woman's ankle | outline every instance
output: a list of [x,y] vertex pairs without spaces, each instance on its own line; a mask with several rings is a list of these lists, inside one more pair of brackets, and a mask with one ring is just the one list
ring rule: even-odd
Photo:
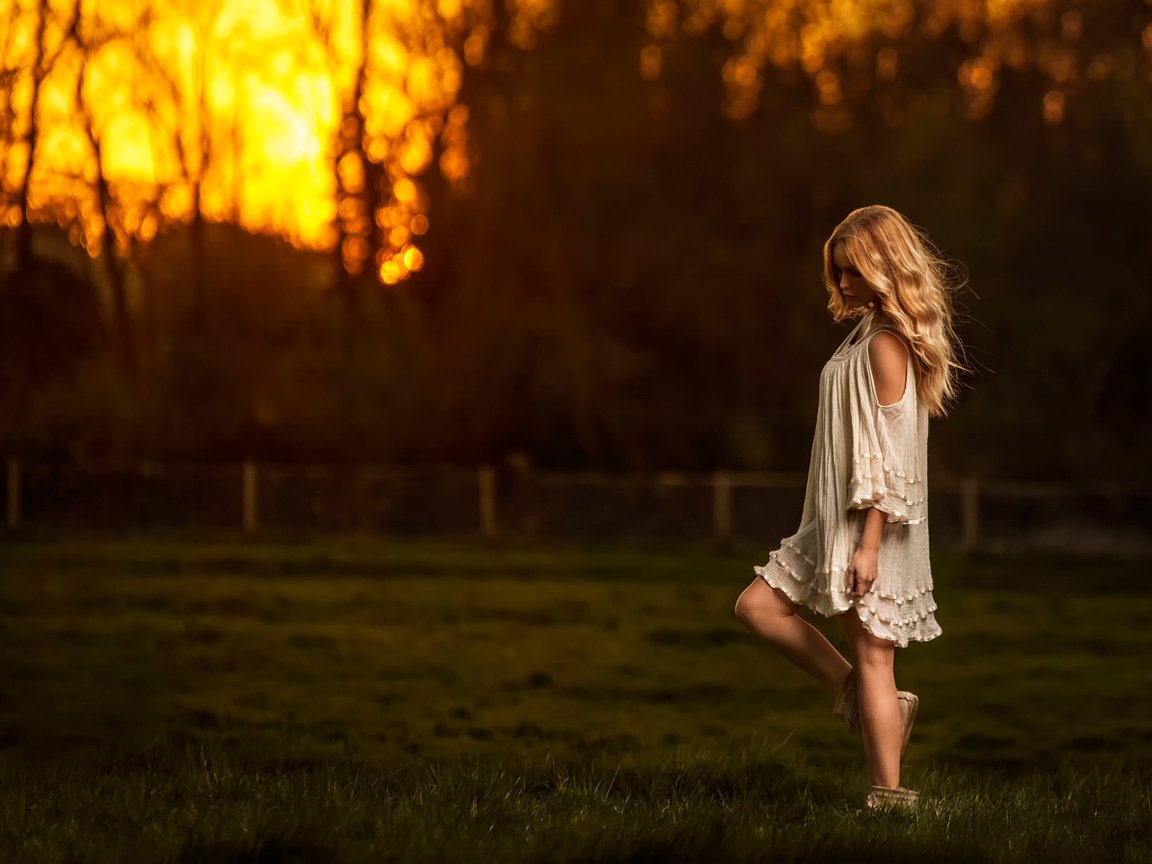
[[898,780],[895,784],[891,785],[884,783],[871,782],[871,787],[876,790],[880,790],[895,791],[901,788]]

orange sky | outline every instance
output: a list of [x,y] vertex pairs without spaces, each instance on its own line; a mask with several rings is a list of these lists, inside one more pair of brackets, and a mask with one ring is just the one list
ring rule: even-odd
[[[39,108],[41,141],[30,196],[35,219],[56,218],[95,254],[102,221],[92,194],[95,163],[76,98],[77,78],[83,72],[83,100],[104,149],[103,169],[123,210],[119,231],[146,242],[159,229],[153,201],[166,221],[188,218],[192,198],[184,173],[203,174],[202,208],[210,220],[236,220],[250,230],[277,233],[304,247],[331,248],[336,238],[335,133],[360,60],[360,0],[85,0],[81,30],[92,47],[87,58],[69,42],[44,82]],[[373,262],[383,282],[398,282],[423,263],[417,240],[428,229],[427,204],[418,178],[433,166],[457,181],[468,175],[467,110],[454,104],[466,65],[484,62],[491,0],[374,0],[366,109],[369,157],[386,165],[394,198],[374,217],[385,239]],[[671,0],[647,0],[649,41],[638,56],[638,73],[651,80],[660,76],[664,40],[719,25],[733,46],[723,70],[731,116],[755,111],[766,66],[794,64],[812,76],[823,110],[834,112],[843,92],[833,59],[866,34],[896,37],[916,19],[913,0]],[[992,104],[999,68],[1024,62],[1018,26],[1025,17],[1050,15],[1051,0],[937,0],[923,27],[956,26],[973,51],[957,80],[975,120]],[[7,66],[22,69],[10,96],[16,145],[0,140],[0,171],[9,190],[24,175],[37,0],[0,0],[0,51]],[[1031,57],[1053,83],[1038,109],[1049,122],[1061,122],[1065,104],[1063,89],[1083,73],[1093,78],[1113,74],[1114,60],[1079,53],[1080,12],[1066,10],[1056,24],[1057,38]],[[529,49],[537,33],[555,24],[560,0],[512,0],[511,41]],[[54,52],[76,0],[52,0],[46,45]],[[875,55],[878,78],[899,76],[899,55],[889,47]],[[353,159],[338,167],[346,185],[359,183],[362,170]],[[20,213],[11,205],[0,217],[11,227]],[[431,164],[437,139],[445,151],[437,167]],[[313,14],[332,34],[324,39],[313,26]],[[1143,46],[1152,54],[1152,26]]]
[[[35,213],[87,213],[89,249],[94,250],[101,220],[90,199],[95,160],[77,109],[77,79],[83,69],[83,99],[104,149],[103,170],[126,205],[125,229],[144,241],[157,231],[146,201],[157,198],[165,218],[181,219],[190,212],[191,193],[180,164],[193,176],[204,170],[202,206],[208,219],[237,219],[251,230],[280,233],[303,247],[331,247],[335,238],[334,135],[360,59],[360,0],[105,0],[84,5],[83,33],[95,45],[85,63],[77,47],[68,44],[43,84],[39,108],[41,142],[30,196]],[[449,176],[462,177],[468,172],[463,114],[450,114],[463,75],[462,62],[445,44],[445,31],[462,22],[463,2],[445,2],[434,33],[415,18],[417,3],[383,2],[371,24],[370,86],[366,94],[370,154],[386,163],[397,194],[381,220],[398,255],[388,273],[399,279],[423,258],[411,241],[428,227],[418,177],[430,167],[435,135],[443,135],[448,148],[441,166]],[[0,0],[0,20],[12,22],[0,34],[7,62],[24,70],[11,94],[18,144],[4,151],[7,187],[13,189],[24,172],[36,20],[32,0]],[[55,0],[46,36],[49,53],[57,47],[74,0]],[[422,26],[429,56],[413,56],[395,32]],[[308,7],[316,8],[333,33],[326,43],[312,28]],[[201,146],[201,93],[205,107],[207,147]],[[154,13],[150,24],[141,23],[146,10]],[[100,30],[116,34],[101,41]]]

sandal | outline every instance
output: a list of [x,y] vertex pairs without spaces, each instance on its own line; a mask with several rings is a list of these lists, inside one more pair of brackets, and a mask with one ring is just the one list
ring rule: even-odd
[[857,668],[852,667],[843,684],[840,692],[834,704],[833,716],[847,723],[850,729],[859,730],[859,713],[857,701]]
[[[860,731],[860,720],[857,696],[857,669],[853,667],[846,678],[834,705],[833,716],[847,723],[850,729]],[[917,695],[908,691],[897,691],[902,727],[902,740],[900,758],[903,759],[918,709],[919,699]]]
[[909,812],[916,811],[920,792],[900,786],[894,788],[879,786],[873,784],[866,800],[866,807],[871,810],[893,810]]

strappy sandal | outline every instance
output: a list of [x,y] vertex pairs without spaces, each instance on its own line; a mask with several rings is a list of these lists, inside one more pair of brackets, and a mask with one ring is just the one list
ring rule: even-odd
[[912,729],[918,709],[919,699],[916,694],[906,691],[898,691],[897,695],[902,724],[902,742],[900,752],[900,759],[903,760],[904,754],[910,739]]
[[[860,721],[857,694],[857,669],[853,667],[846,678],[834,705],[833,716],[845,722],[854,731],[860,731]],[[900,755],[902,760],[909,741],[912,729],[918,711],[919,697],[909,691],[897,691],[902,727],[902,741]]]
[[866,807],[871,810],[891,810],[909,812],[916,811],[920,792],[900,786],[895,788],[879,786],[873,784],[866,800]]
[[845,680],[834,704],[833,717],[847,723],[850,729],[855,730],[860,729],[859,718],[859,713],[857,701],[857,668],[852,667]]

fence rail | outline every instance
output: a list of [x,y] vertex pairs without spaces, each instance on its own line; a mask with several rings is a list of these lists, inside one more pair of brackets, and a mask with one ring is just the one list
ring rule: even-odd
[[[12,459],[6,461],[6,524],[10,533],[36,528],[100,530],[209,528],[240,531],[248,535],[280,530],[355,531],[406,534],[478,534],[486,538],[529,536],[600,538],[643,537],[709,540],[724,548],[740,538],[770,544],[796,529],[806,481],[805,475],[762,472],[657,472],[643,475],[529,470],[491,466],[308,465],[264,463],[136,463],[131,465],[93,466]],[[1039,548],[1134,552],[1151,552],[1152,494],[1133,486],[988,482],[971,477],[930,481],[932,543],[967,550],[986,548]]]

